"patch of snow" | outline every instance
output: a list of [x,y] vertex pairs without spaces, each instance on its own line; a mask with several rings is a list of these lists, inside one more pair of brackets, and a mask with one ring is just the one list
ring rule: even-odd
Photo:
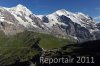
[[26,16],[25,18],[29,21],[27,22],[23,21],[21,18],[16,15],[12,13],[14,16],[19,22],[19,24],[20,24],[26,27],[26,28],[30,25],[36,28],[37,28],[39,27],[35,25],[35,22],[31,22],[33,21],[28,17]]
[[4,22],[2,21],[4,21],[4,17],[0,17],[0,21]]
[[4,19],[3,14],[2,16],[0,12],[0,21],[2,21],[3,23]]
[[3,21],[9,24],[15,24],[13,23],[5,20]]
[[26,27],[28,26],[28,22],[24,22],[20,17],[16,17],[18,16],[12,13],[14,16],[19,22],[19,24],[21,24]]
[[53,26],[53,23],[45,23],[43,24],[50,28]]
[[29,16],[25,16],[25,18],[29,21],[27,22],[32,22],[32,20],[33,19],[29,18]]
[[73,38],[77,40],[78,40],[78,39],[75,35]]
[[84,14],[80,12],[78,12],[77,16],[78,14],[79,18],[84,18],[89,19],[89,16]]
[[36,28],[40,28],[35,24],[31,23],[32,26]]
[[35,15],[42,20],[42,17],[45,15]]
[[96,31],[100,31],[99,29],[94,29],[96,30],[90,29],[90,31],[89,29],[90,33],[92,33]]

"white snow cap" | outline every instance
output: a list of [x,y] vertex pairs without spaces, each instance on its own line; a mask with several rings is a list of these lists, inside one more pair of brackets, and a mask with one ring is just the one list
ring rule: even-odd
[[69,12],[64,9],[60,9],[62,10],[57,10],[55,13],[59,15],[63,15],[70,14]]
[[32,14],[32,12],[24,6],[20,4],[19,3],[16,7],[18,11],[24,10],[24,11],[29,13]]
[[[59,17],[60,16],[64,15],[65,16],[69,18],[74,22],[81,25],[81,26],[86,27],[85,25],[88,23],[89,23],[93,22],[88,15],[86,15],[80,12],[74,13],[71,12],[64,9],[60,9],[62,10],[57,10],[57,11],[51,14],[46,15],[46,16],[49,20],[49,22],[50,24],[48,25],[52,25],[58,23],[62,23],[57,20]],[[88,21],[84,23],[84,20],[91,20],[89,21]],[[41,19],[43,16],[37,16]]]
[[31,14],[32,14],[32,12],[24,6],[20,4],[19,3],[16,7],[8,8],[7,10],[11,11],[13,13],[17,14],[22,15],[22,13],[26,15],[27,16]]

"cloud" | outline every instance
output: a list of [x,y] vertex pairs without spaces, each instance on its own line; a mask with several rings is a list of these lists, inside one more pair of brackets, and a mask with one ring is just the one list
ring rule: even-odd
[[94,17],[94,19],[100,19],[100,16],[96,16],[98,17]]
[[98,22],[100,22],[100,16],[96,16],[95,18],[94,16],[94,20]]

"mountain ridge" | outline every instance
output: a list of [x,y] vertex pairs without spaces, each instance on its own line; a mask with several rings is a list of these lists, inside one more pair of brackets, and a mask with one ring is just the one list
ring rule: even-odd
[[[1,8],[0,6],[0,22],[1,30],[2,30],[6,33],[4,34],[10,35],[15,34],[21,32],[23,32],[25,30],[32,31],[36,32],[49,34],[62,38],[66,38],[66,37],[73,40],[73,39],[78,41],[81,42],[92,40],[96,40],[97,39],[96,34],[96,33],[100,33],[99,31],[100,31],[98,24],[89,16],[86,15],[82,13],[74,13],[64,10],[66,9],[56,10],[58,11],[51,13],[53,14],[43,15],[36,15],[31,12],[28,8],[20,4],[14,7],[9,8],[3,7]],[[8,29],[9,28],[11,29]]]

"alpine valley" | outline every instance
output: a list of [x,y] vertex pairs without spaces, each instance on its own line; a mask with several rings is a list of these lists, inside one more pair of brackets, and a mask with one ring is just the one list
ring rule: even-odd
[[[95,48],[100,48],[100,45],[96,44],[95,43],[95,47],[94,46],[94,44],[92,44],[92,41],[99,40],[100,38],[100,23],[95,22],[92,17],[91,17],[80,12],[74,13],[68,11],[64,9],[58,10],[57,11],[47,15],[38,15],[34,14],[26,7],[20,4],[16,6],[10,8],[4,7],[0,7],[0,66],[28,66],[27,63],[31,65],[29,66],[33,66],[39,64],[37,60],[32,60],[35,58],[39,58],[40,56],[51,57],[55,57],[69,55],[74,55],[75,53],[79,55],[80,55],[81,50],[84,51],[84,54],[82,54],[81,55],[84,55],[85,54],[87,56],[92,55],[97,53],[97,57],[98,56],[100,55],[100,52],[94,50],[96,50]],[[88,44],[87,43],[88,47],[86,47],[86,43],[83,42],[87,42],[90,41],[90,44]],[[89,53],[90,52],[91,49],[94,53],[86,54]],[[27,64],[25,65],[19,65],[21,64]],[[82,44],[77,44],[77,43],[81,43]],[[75,51],[76,49],[77,51],[77,52]],[[79,49],[80,51],[78,51]],[[40,64],[39,66],[41,66]]]

